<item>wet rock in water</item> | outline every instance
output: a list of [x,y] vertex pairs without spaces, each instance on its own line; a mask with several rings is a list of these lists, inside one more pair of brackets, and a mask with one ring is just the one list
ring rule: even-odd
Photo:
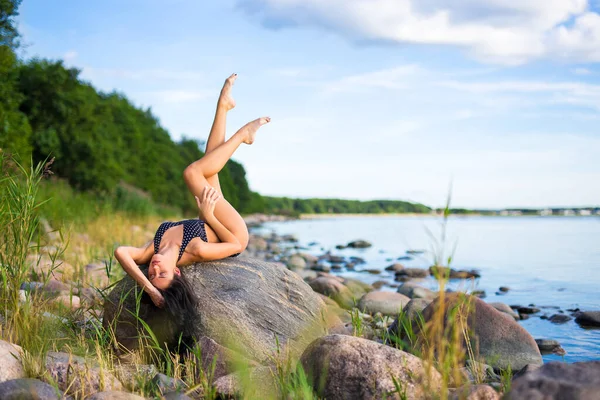
[[483,290],[474,290],[471,292],[471,296],[472,295],[479,298],[485,298],[486,296],[486,292]]
[[394,263],[385,268],[386,271],[391,271],[396,272],[400,271],[404,269],[404,265],[399,263]]
[[313,270],[297,270],[299,271],[294,271],[296,274],[300,276],[303,280],[308,281],[317,278],[317,272]]
[[379,291],[374,291],[366,294],[361,298],[358,304],[358,308],[363,312],[371,314],[380,313],[387,316],[397,316],[410,300],[407,296],[395,292]]
[[495,390],[491,386],[482,384],[476,385],[470,385],[463,387],[454,390],[449,398],[451,400],[500,400],[500,394]]
[[474,270],[469,271],[463,270],[458,271],[445,266],[432,266],[428,269],[431,275],[437,277],[447,277],[450,279],[462,279],[479,278],[480,274]]
[[26,376],[21,360],[22,348],[19,346],[3,340],[0,340],[0,382],[16,379],[23,378]]
[[359,272],[365,272],[371,274],[381,274],[382,271],[378,269],[364,269]]
[[570,364],[559,362],[551,362],[546,364],[534,371],[524,374],[513,380],[510,391],[505,398],[513,400],[519,399],[570,400],[595,400],[600,399],[600,361],[592,361],[590,362],[578,362]]
[[315,256],[311,254],[303,252],[304,253],[298,253],[298,255],[302,257],[305,261],[307,265],[315,265],[317,264],[319,260],[318,257]]
[[[331,321],[323,321],[323,314],[327,311],[322,300],[297,274],[276,264],[252,259],[229,258],[222,260],[193,264],[184,268],[185,277],[196,291],[197,307],[187,316],[173,317],[165,309],[156,309],[149,299],[143,298],[139,308],[139,315],[156,335],[159,342],[175,346],[181,336],[190,342],[206,336],[223,346],[230,348],[234,343],[244,347],[236,350],[249,359],[257,361],[270,361],[269,357],[277,347],[277,343],[287,343],[290,350],[300,352],[315,338],[325,333],[327,329],[327,322],[334,324],[341,323],[337,317]],[[129,311],[136,312],[136,296],[141,290],[131,278],[127,277],[117,283],[105,302],[103,326],[115,326],[115,335],[118,342],[130,349],[136,349],[138,344],[138,329],[142,328],[136,318]],[[123,312],[118,312],[122,296]],[[320,277],[310,283],[323,282]],[[325,289],[331,285],[324,284]]]
[[424,278],[429,276],[429,272],[427,269],[415,268],[405,268],[396,272],[396,280],[400,280],[408,278],[408,279],[417,278]]
[[394,380],[401,383],[407,398],[412,399],[426,398],[428,393],[434,393],[439,392],[441,385],[441,375],[433,369],[429,370],[430,376],[428,380],[426,366],[422,360],[406,352],[365,339],[343,335],[329,335],[316,340],[306,349],[301,358],[301,363],[314,389],[320,397],[330,399],[361,399],[365,400],[380,399],[392,392],[396,391]]
[[525,314],[519,313],[519,319],[522,320],[526,320],[530,318],[530,315],[529,314]]
[[510,289],[510,288],[505,286],[501,286],[499,289],[500,292],[507,293]]
[[262,251],[266,251],[268,248],[268,242],[263,237],[256,235],[250,235],[248,246],[251,250]]
[[31,399],[50,400],[58,400],[64,398],[63,393],[49,384],[36,379],[24,378],[20,379],[14,379],[6,381],[0,383],[0,399],[7,400],[27,400]]
[[492,302],[487,304],[493,307],[497,310],[510,316],[516,320],[520,320],[519,314],[514,311],[511,307],[504,303],[498,302]]
[[291,270],[297,270],[306,268],[307,264],[305,260],[302,256],[298,254],[294,254],[287,259],[286,262],[287,267]]
[[409,261],[413,259],[412,257],[408,256],[401,256],[395,259],[398,261]]
[[589,311],[585,312],[581,312],[576,315],[575,322],[582,326],[589,327],[600,327],[600,311]]
[[350,261],[357,265],[366,264],[366,262],[363,258],[355,256],[352,256],[348,259],[350,259]]
[[415,255],[417,254],[421,254],[425,253],[425,250],[407,250],[406,253],[409,254]]
[[573,319],[573,318],[567,315],[563,314],[554,314],[548,318],[549,321],[556,324],[562,324],[567,322]]
[[319,277],[309,282],[310,287],[316,292],[331,298],[341,307],[351,309],[354,304],[354,297],[349,288],[339,281],[333,278],[327,277]]
[[537,345],[539,349],[542,354],[547,353],[553,353],[559,355],[565,355],[566,351],[563,349],[558,341],[550,339],[535,339]]
[[541,312],[539,308],[528,306],[530,307],[519,307],[517,310],[519,314],[533,314]]
[[[329,272],[331,271],[332,267],[326,264],[320,263],[312,267],[312,270],[316,271]],[[341,267],[340,268],[341,270]]]
[[431,300],[435,299],[438,295],[438,293],[434,292],[415,283],[405,282],[397,289],[397,292],[405,295],[412,299],[417,298],[421,298]]
[[[339,264],[332,264],[330,268],[330,270],[336,271],[340,271],[343,270],[343,266]],[[353,266],[351,266],[350,269],[353,269]],[[327,272],[326,270],[325,272]]]
[[99,392],[92,395],[86,398],[88,400],[143,400],[146,398],[131,393],[116,391],[105,391],[103,392]]
[[351,248],[368,248],[372,246],[373,245],[369,242],[364,240],[358,240],[350,242],[346,245],[346,247]]
[[100,366],[95,362],[91,360],[87,360],[81,357],[62,352],[47,352],[45,367],[49,375],[56,383],[59,389],[77,397],[84,395],[88,395],[105,390],[114,390],[119,391],[123,388],[121,382],[111,373]]
[[384,286],[388,284],[388,282],[383,280],[379,280],[377,281],[376,281],[371,284],[373,288],[377,290]]
[[[469,329],[472,348],[477,350],[475,356],[496,369],[507,369],[509,364],[514,371],[520,369],[527,364],[542,364],[542,358],[535,340],[521,325],[478,298],[458,293],[445,295],[444,311],[446,316],[444,320],[445,325],[456,322],[456,318],[449,320],[449,309],[465,317]],[[439,297],[423,311],[423,318],[426,323],[432,319],[436,311],[441,306]]]

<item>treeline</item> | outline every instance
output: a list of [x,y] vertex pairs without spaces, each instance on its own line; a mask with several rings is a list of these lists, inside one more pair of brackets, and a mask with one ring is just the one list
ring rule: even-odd
[[[19,45],[19,36],[14,21],[20,0],[0,0],[0,149],[18,159],[23,164],[43,162],[51,157],[56,159],[51,167],[55,180],[49,180],[41,192],[60,201],[54,204],[54,216],[67,219],[69,214],[60,214],[60,207],[82,208],[91,209],[90,202],[105,210],[141,210],[145,214],[157,204],[188,214],[196,211],[196,206],[182,179],[182,173],[186,165],[204,156],[197,141],[185,138],[177,142],[173,140],[149,109],[142,109],[134,105],[122,94],[117,92],[105,93],[98,91],[89,83],[80,79],[80,70],[66,67],[62,61],[40,59],[20,60],[15,52]],[[304,213],[379,213],[428,212],[429,208],[422,205],[399,201],[372,201],[364,202],[334,199],[297,199],[264,197],[250,190],[243,165],[231,160],[219,175],[220,183],[225,197],[241,213],[257,212],[295,214]]]
[[[182,172],[188,164],[202,157],[203,153],[195,140],[185,138],[175,143],[150,110],[136,107],[123,95],[117,92],[103,93],[81,79],[79,69],[65,67],[62,61],[34,59],[25,62],[18,60],[15,54],[18,36],[13,20],[19,1],[0,0],[2,4],[0,19],[2,40],[0,58],[0,148],[10,152],[26,163],[32,159],[35,164],[50,157],[56,158],[52,170],[56,176],[67,181],[72,187],[80,191],[94,193],[100,197],[120,197],[123,191],[132,186],[149,195],[153,201],[185,211],[195,210],[195,205],[182,179]],[[232,205],[242,212],[262,211],[264,207],[260,196],[250,191],[242,165],[231,160],[219,176],[224,195]]]
[[304,199],[295,199],[284,197],[267,197],[263,197],[266,209],[274,213],[291,215],[304,214],[333,213],[353,214],[362,213],[376,214],[385,213],[427,213],[431,211],[430,208],[421,204],[402,201],[390,200],[380,200],[366,201],[335,199],[320,199],[316,198]]

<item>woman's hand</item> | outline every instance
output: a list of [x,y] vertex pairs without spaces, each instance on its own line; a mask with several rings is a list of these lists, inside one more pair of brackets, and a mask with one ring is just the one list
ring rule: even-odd
[[214,209],[217,201],[219,200],[221,196],[217,190],[207,185],[204,189],[202,193],[202,200],[196,196],[195,197],[199,210],[200,218],[205,220],[214,216]]
[[160,292],[156,287],[152,286],[151,288],[148,288],[147,292],[153,302],[157,307],[162,308],[164,307],[165,300]]

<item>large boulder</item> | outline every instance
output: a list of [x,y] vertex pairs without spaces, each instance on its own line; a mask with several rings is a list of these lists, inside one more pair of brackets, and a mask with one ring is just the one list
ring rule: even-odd
[[402,294],[412,299],[417,298],[421,298],[429,300],[435,299],[438,295],[438,293],[430,290],[419,285],[415,283],[409,282],[405,282],[397,288],[397,292]]
[[[497,369],[506,369],[510,366],[514,370],[519,370],[528,364],[542,364],[542,358],[534,338],[520,325],[513,319],[476,297],[465,295],[461,293],[447,293],[444,298],[444,322],[446,326],[450,323],[458,323],[459,316],[464,316],[469,333],[470,344],[477,358]],[[438,298],[422,311],[426,330],[435,320],[434,316],[441,304],[440,298]]]
[[441,385],[441,375],[432,368],[428,371],[422,360],[406,352],[365,339],[343,335],[330,335],[318,339],[307,348],[301,358],[301,363],[313,387],[321,398],[332,399],[364,399],[362,400],[389,398],[398,399],[403,398],[397,391],[394,380],[399,384],[408,399],[426,399],[428,393],[439,393]]
[[[109,295],[105,304],[103,324],[112,328],[119,343],[129,349],[137,348],[139,332],[143,325],[138,319],[142,319],[153,332],[159,343],[166,343],[175,348],[180,337],[191,346],[205,336],[225,347],[234,348],[249,359],[261,362],[269,360],[278,345],[289,345],[288,349],[300,352],[317,337],[326,333],[327,323],[326,307],[317,294],[296,274],[280,265],[249,258],[229,258],[222,260],[198,263],[183,268],[183,272],[196,291],[198,305],[184,320],[171,316],[167,311],[157,308],[143,296],[139,296],[141,290],[131,278],[127,277],[117,283]],[[335,317],[331,324],[340,324],[339,320]],[[136,305],[136,297],[142,300]]]
[[557,400],[561,399],[578,400],[596,400],[600,399],[600,361],[592,361],[590,362],[578,362],[571,364],[559,362],[551,362],[534,371],[526,373],[516,379],[512,382],[511,390],[505,398],[512,399],[538,399]]
[[399,293],[384,291],[374,291],[366,294],[361,298],[358,304],[358,308],[363,312],[373,314],[379,312],[384,315],[391,316],[397,316],[411,299]]
[[58,400],[64,398],[63,393],[53,387],[49,384],[36,379],[23,378],[5,381],[0,383],[0,399],[5,400],[41,399],[46,400]]
[[21,362],[22,348],[19,346],[15,345],[3,340],[0,340],[0,382],[21,378],[25,378],[26,374]]

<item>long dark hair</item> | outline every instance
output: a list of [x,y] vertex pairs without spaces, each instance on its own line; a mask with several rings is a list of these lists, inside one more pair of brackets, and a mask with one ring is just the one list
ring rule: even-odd
[[170,314],[181,322],[185,321],[185,319],[193,314],[198,303],[192,286],[189,280],[181,272],[181,275],[174,275],[173,279],[169,287],[163,290],[159,289],[165,301],[164,307]]

